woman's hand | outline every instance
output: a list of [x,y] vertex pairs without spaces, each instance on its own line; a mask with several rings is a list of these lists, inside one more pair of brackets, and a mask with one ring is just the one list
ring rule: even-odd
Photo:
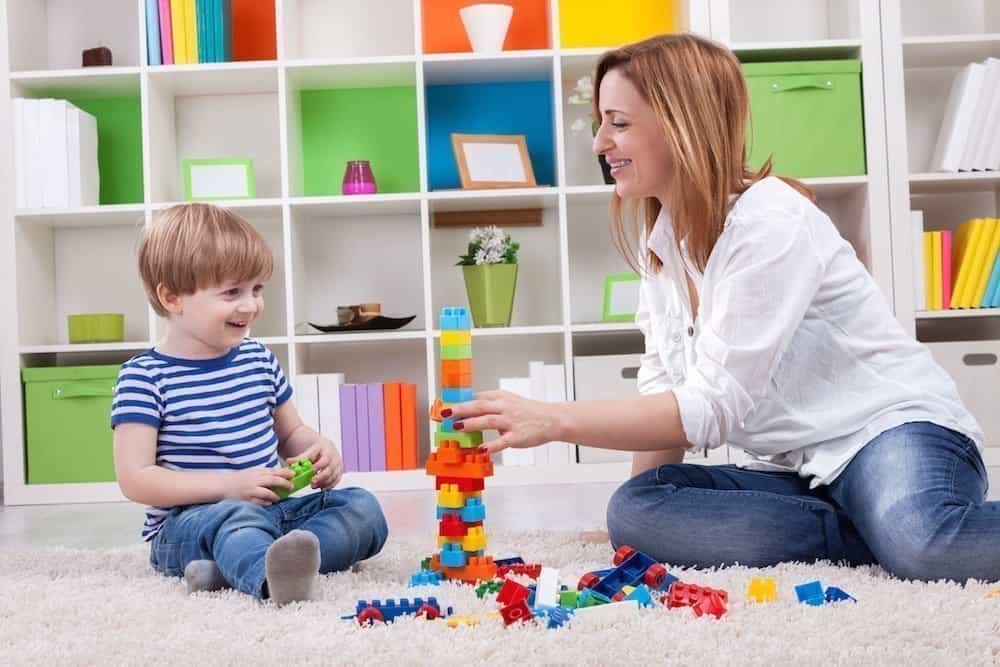
[[551,441],[560,439],[560,404],[529,400],[507,391],[492,390],[476,394],[474,400],[454,405],[441,411],[441,417],[454,419],[455,431],[476,431],[495,430],[499,432],[500,437],[482,445],[490,455],[509,447],[518,448],[529,448]]

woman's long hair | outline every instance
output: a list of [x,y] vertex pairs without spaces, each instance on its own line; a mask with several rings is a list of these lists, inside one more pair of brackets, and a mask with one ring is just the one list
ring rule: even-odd
[[[669,185],[671,194],[669,204],[676,242],[685,239],[691,259],[700,271],[704,270],[712,250],[722,231],[732,194],[739,195],[772,172],[770,158],[755,172],[747,168],[746,136],[749,119],[749,94],[739,61],[730,50],[710,40],[690,34],[673,34],[654,37],[603,53],[597,64],[594,79],[594,118],[602,119],[599,105],[601,81],[609,71],[616,70],[632,83],[655,112],[673,159]],[[642,216],[646,235],[651,230],[660,211],[660,202],[652,196],[636,202],[624,216],[622,199],[615,193],[612,198],[612,227],[616,247],[633,269],[640,272],[642,266],[629,240],[626,217],[634,239],[638,233],[637,223]],[[663,264],[650,250],[645,258],[645,270],[656,274]],[[812,200],[815,196],[808,187],[794,179],[780,178]]]

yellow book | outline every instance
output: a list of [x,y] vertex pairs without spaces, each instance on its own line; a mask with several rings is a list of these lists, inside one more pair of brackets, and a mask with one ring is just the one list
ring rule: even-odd
[[972,249],[973,253],[971,258],[972,262],[969,273],[968,280],[960,296],[959,308],[972,308],[973,298],[986,262],[986,255],[992,240],[996,225],[996,219],[983,219],[979,222],[982,229]]
[[932,262],[933,272],[932,276],[933,286],[932,297],[933,295],[933,310],[941,310],[943,306],[942,281],[941,242],[941,234],[939,230],[932,233]]
[[188,59],[187,62],[191,64],[196,64],[199,62],[198,55],[197,22],[196,0],[184,0],[184,16],[185,38]]
[[925,307],[926,310],[934,310],[933,301],[934,297],[933,292],[933,287],[934,283],[933,276],[933,237],[932,232],[923,232],[924,277]]
[[184,0],[171,0],[170,4],[173,46],[175,64],[183,64],[187,63],[187,52],[185,40],[185,31],[177,27],[185,25],[184,8]]
[[960,224],[957,230],[953,244],[952,266],[954,278],[951,300],[952,308],[959,308],[959,298],[967,283],[972,264],[972,251],[982,230],[981,219],[970,219]]
[[1000,220],[996,219],[990,219],[993,225],[993,234],[987,246],[983,268],[977,280],[970,307],[975,308],[980,307],[990,276],[998,250],[1000,250]]

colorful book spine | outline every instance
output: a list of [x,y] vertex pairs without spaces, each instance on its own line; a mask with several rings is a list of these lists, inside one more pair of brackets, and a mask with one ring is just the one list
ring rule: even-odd
[[170,65],[174,64],[173,38],[171,12],[171,4],[170,0],[158,0],[158,12],[160,23],[161,44],[162,58],[162,64],[166,65]]
[[991,219],[977,219],[974,224],[979,228],[980,233],[973,236],[972,254],[970,259],[971,263],[968,274],[968,279],[960,295],[960,300],[956,307],[965,308],[972,307],[973,297],[976,291],[980,277],[985,265],[987,251],[991,242],[995,225]]
[[980,303],[980,307],[986,308],[991,307],[996,307],[1000,304],[996,304],[998,292],[1000,289],[1000,253],[998,253],[994,260],[993,266],[984,296]]
[[402,383],[397,381],[391,381],[383,384],[384,426],[385,438],[386,470],[403,470],[402,419]]
[[382,384],[374,383],[366,385],[368,404],[370,454],[370,471],[386,471],[386,439],[385,434],[383,390]]
[[191,64],[195,64],[199,63],[199,48],[197,30],[197,21],[196,0],[183,0],[184,4],[184,15],[185,37],[186,49],[188,58],[187,62]]
[[979,307],[985,293],[995,259],[1000,248],[1000,219],[990,219],[992,229],[992,233],[985,251],[983,267],[979,274],[974,292],[970,303],[970,307]]
[[403,469],[409,470],[418,468],[417,409],[416,404],[416,385],[412,383],[403,383],[401,387],[401,426]]
[[147,61],[149,66],[162,65],[162,52],[158,0],[146,0],[145,5],[145,13],[147,45]]
[[358,472],[371,472],[371,446],[370,435],[368,394],[365,385],[356,385],[356,398],[358,461]]
[[952,247],[952,233],[948,230],[944,230],[940,232],[941,238],[941,259],[942,281],[942,303],[941,307],[946,310],[951,308],[950,298],[952,282],[952,264],[951,259]]
[[208,0],[195,0],[196,22],[196,28],[198,44],[198,63],[205,63],[211,62],[208,51],[210,47],[210,43],[207,32],[209,21]]
[[359,471],[356,399],[356,385],[342,384],[339,388],[340,392],[342,457],[345,471]]
[[939,310],[942,308],[942,277],[941,254],[941,231],[932,231],[932,261],[933,301],[932,309]]
[[174,59],[176,64],[188,64],[191,62],[188,57],[187,38],[185,12],[186,0],[170,0],[173,43]]
[[933,236],[932,232],[923,232],[923,251],[924,261],[923,268],[924,272],[925,310],[934,310],[934,292],[933,281],[934,277],[933,266]]
[[232,0],[220,0],[221,4],[221,20],[222,62],[229,62],[233,60],[233,55]]

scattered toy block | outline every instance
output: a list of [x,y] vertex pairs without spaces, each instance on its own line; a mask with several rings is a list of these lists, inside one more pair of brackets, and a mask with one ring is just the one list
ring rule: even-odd
[[534,606],[554,607],[558,604],[559,584],[559,570],[542,566],[536,589]]
[[818,580],[794,586],[799,603],[805,603],[814,606],[819,606],[823,604],[825,600],[823,589]]
[[625,594],[627,600],[636,600],[641,607],[651,607],[655,605],[651,595],[650,590],[645,584],[641,584]]
[[526,587],[510,579],[506,579],[504,582],[497,595],[497,603],[505,606],[509,606],[517,602],[527,600],[530,594],[530,590]]
[[451,542],[446,542],[441,549],[440,554],[440,562],[443,567],[450,568],[461,568],[468,564],[465,552],[462,548],[462,544]]
[[559,593],[559,605],[565,607],[573,608],[574,609],[578,607],[579,603],[579,592],[575,590],[564,590]]
[[760,603],[771,602],[777,600],[777,590],[776,581],[769,577],[765,578],[755,577],[752,578],[747,591],[747,597],[755,602]]
[[478,598],[482,599],[487,593],[494,594],[498,593],[504,584],[504,581],[496,579],[494,580],[484,582],[478,585],[475,590]]
[[523,598],[516,603],[503,607],[500,611],[505,627],[518,622],[525,622],[534,618],[532,612]]
[[426,570],[422,570],[416,573],[411,574],[409,586],[411,587],[432,585],[435,586],[439,586],[443,576],[441,572]]
[[848,600],[853,602],[857,602],[857,600],[838,587],[827,587],[824,597],[826,603],[830,603]]

